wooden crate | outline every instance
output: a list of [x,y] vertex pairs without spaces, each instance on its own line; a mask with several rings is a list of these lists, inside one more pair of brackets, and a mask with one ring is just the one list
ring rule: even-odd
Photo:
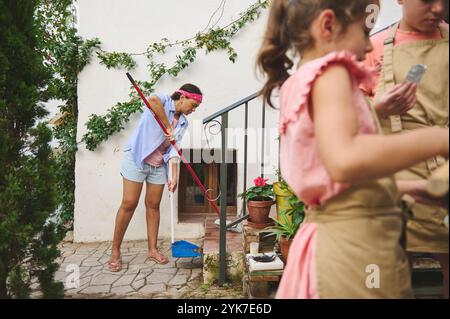
[[[243,291],[252,299],[256,299],[260,298],[263,299],[274,298],[283,272],[282,270],[280,271],[257,271],[249,273],[245,276],[246,286],[247,291]],[[246,271],[248,271],[248,264],[246,264]]]

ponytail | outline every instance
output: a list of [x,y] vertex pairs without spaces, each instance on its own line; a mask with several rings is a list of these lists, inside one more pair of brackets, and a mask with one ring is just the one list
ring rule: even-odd
[[261,72],[267,75],[268,79],[266,83],[260,92],[263,97],[264,102],[267,102],[273,109],[274,107],[271,98],[272,92],[283,84],[289,76],[288,70],[290,70],[294,64],[287,54],[290,48],[290,43],[287,28],[287,14],[288,0],[274,0],[272,4],[272,8],[269,16],[268,25],[264,38],[263,43],[257,58],[257,64]]

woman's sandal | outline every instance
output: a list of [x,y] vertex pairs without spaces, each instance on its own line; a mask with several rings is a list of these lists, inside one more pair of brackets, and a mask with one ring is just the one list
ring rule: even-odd
[[118,272],[122,270],[122,262],[120,258],[119,260],[118,260],[114,262],[112,260],[108,261],[108,265],[109,271],[114,272]]
[[157,263],[158,264],[165,264],[169,263],[169,259],[163,255],[161,254],[159,254],[159,258],[152,256],[148,256],[149,259]]

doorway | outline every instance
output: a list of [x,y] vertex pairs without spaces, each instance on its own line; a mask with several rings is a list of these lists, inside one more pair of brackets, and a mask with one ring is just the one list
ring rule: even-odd
[[[217,216],[215,211],[206,198],[203,192],[194,180],[185,165],[182,164],[180,169],[179,188],[179,222],[202,222],[207,216]],[[191,150],[189,152],[190,159],[196,158],[201,159],[200,163],[191,163],[190,165],[208,192],[209,197],[212,199],[218,198],[220,191],[220,163],[213,162],[209,163],[204,162],[202,156],[194,156],[199,154],[202,150]],[[237,213],[237,171],[236,150],[229,151],[229,156],[232,156],[232,162],[227,164],[228,173],[227,184],[227,215],[231,215],[235,216]],[[215,201],[220,210],[220,198]],[[220,150],[214,150],[210,152],[220,152]]]

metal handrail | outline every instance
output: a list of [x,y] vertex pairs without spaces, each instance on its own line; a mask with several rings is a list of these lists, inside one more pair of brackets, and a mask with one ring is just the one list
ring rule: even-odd
[[[220,117],[221,119],[222,141],[222,162],[220,165],[221,176],[220,187],[220,194],[227,194],[227,167],[226,163],[227,145],[228,144],[226,130],[228,127],[228,114],[235,109],[245,105],[245,123],[244,150],[244,192],[246,188],[247,170],[247,155],[248,139],[247,135],[248,123],[248,107],[250,102],[260,96],[260,92],[257,92],[237,102],[204,119],[202,124],[204,125]],[[246,212],[246,202],[244,198],[243,206],[243,216],[228,224],[226,218],[226,208],[227,200],[226,196],[222,196],[220,200],[220,211],[221,209],[220,220],[219,247],[219,275],[218,282],[221,286],[225,283],[226,279],[226,230],[249,218],[249,216]],[[263,109],[262,114],[262,126],[265,130],[265,106],[262,104]],[[264,162],[264,146],[262,149],[262,158],[261,173],[263,176]],[[263,135],[262,143],[265,144],[264,133]]]
[[259,96],[260,96],[260,92],[257,92],[235,103],[212,115],[208,117],[203,120],[203,124],[206,124],[219,117],[239,107],[244,104],[249,102],[255,99]]

